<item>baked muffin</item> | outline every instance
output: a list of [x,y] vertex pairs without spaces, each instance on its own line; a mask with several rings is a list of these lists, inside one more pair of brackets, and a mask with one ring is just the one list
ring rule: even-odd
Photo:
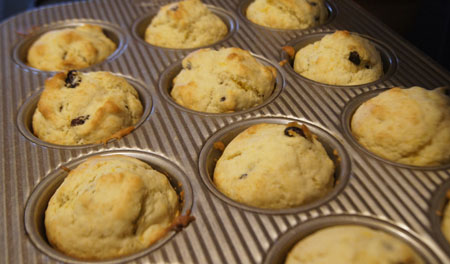
[[85,68],[103,61],[115,51],[117,47],[115,43],[104,35],[101,27],[87,24],[73,28],[69,28],[51,31],[44,34],[32,44],[28,51],[27,58],[28,65],[34,68],[46,71],[61,71]]
[[45,89],[41,95],[33,117],[32,124],[34,134],[42,140],[50,143],[64,145],[78,145],[105,142],[112,138],[118,138],[130,132],[142,116],[143,108],[136,90],[123,78],[107,72],[96,72],[84,73],[73,70],[66,73],[59,73],[45,81]]
[[294,70],[301,75],[309,79],[319,82],[332,85],[355,85],[369,83],[378,80],[383,74],[383,67],[380,55],[374,46],[366,39],[350,33],[346,31],[336,31],[335,33],[324,36],[321,40],[308,45],[298,51],[295,56],[294,66]]
[[152,20],[145,33],[145,41],[153,45],[169,48],[194,48],[215,43],[225,37],[228,32],[228,28],[220,18],[214,14],[199,0],[186,0],[173,3],[163,6]]
[[241,133],[227,145],[214,170],[214,183],[219,191],[235,201],[248,205],[260,208],[277,209],[296,207],[318,199],[322,197],[332,190],[334,183],[334,165],[321,143],[309,131],[305,126],[301,127],[294,122],[286,125],[280,124],[261,123],[250,127]]
[[428,166],[444,164],[450,162],[450,98],[439,89],[429,90],[419,87],[412,87],[406,90],[396,87],[381,93],[377,96],[363,103],[354,114],[351,121],[351,130],[358,142],[370,151],[377,155],[389,160],[400,163],[419,166]]
[[403,241],[381,231],[374,230],[367,227],[352,225],[343,225],[324,228],[308,236],[297,243],[289,253],[285,263],[288,264],[317,264],[322,263],[345,264],[377,264],[381,263],[386,264],[396,264],[400,263],[417,264],[425,263],[420,256]]
[[267,27],[281,29],[304,29],[319,25],[326,21],[328,14],[327,9],[323,0],[256,0],[247,7],[246,15],[249,20],[257,24]]
[[69,256],[86,260],[99,260],[119,257],[131,254],[146,248],[166,234],[169,228],[179,214],[179,201],[178,196],[165,175],[153,169],[147,164],[134,158],[120,155],[111,156],[97,156],[89,158],[69,173],[62,184],[51,198],[45,213],[45,227],[48,240],[53,247]]
[[[449,243],[450,243],[450,202],[447,202],[442,220],[441,228],[442,232]],[[450,199],[450,189],[447,193],[447,198]]]
[[190,54],[183,60],[182,65],[183,68],[173,81],[173,87],[171,91],[172,98],[179,104],[187,108],[198,111],[212,113],[221,113],[238,111],[253,107],[260,104],[271,95],[274,89],[276,77],[276,70],[272,67],[263,65],[254,58],[248,51],[237,48],[223,48],[218,51],[211,49],[204,49],[198,50]]

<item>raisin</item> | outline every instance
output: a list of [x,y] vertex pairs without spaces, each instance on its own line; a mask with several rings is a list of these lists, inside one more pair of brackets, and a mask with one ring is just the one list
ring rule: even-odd
[[72,128],[74,126],[82,125],[84,124],[86,120],[88,120],[90,116],[88,115],[84,116],[80,116],[76,118],[71,120],[71,124]]
[[316,6],[317,4],[317,3],[306,0],[308,4],[310,4],[312,6]]
[[190,62],[187,62],[186,67],[189,71],[190,70],[192,69],[192,66]]
[[320,19],[320,17],[319,16],[315,16],[314,18],[317,23]]
[[59,108],[59,112],[60,112],[64,109],[63,108],[62,104]]
[[220,100],[222,102],[226,100],[226,97],[221,97]]
[[372,67],[368,64],[366,64],[365,67],[366,69],[370,69]]
[[360,66],[361,61],[360,57],[358,53],[359,52],[353,51],[352,52],[351,51],[348,59],[354,64],[358,66],[359,64]]
[[81,82],[81,78],[79,75],[78,71],[74,70],[70,70],[67,74],[67,76],[65,80],[65,87],[70,88],[74,88],[80,84]]
[[242,174],[239,178],[239,179],[243,179],[247,177],[248,175],[249,174],[246,173]]
[[284,130],[284,134],[289,137],[293,137],[294,136],[293,133],[295,133],[303,137],[305,137],[305,135],[302,129],[297,127],[288,127]]

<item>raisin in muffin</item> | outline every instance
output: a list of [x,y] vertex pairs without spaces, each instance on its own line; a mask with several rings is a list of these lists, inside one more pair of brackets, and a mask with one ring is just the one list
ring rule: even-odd
[[179,201],[178,196],[165,175],[153,169],[147,164],[134,158],[120,155],[95,156],[88,159],[70,172],[64,181],[51,198],[45,213],[45,225],[47,238],[51,245],[65,254],[76,258],[88,260],[99,260],[119,257],[131,254],[146,248],[166,234],[169,228],[179,214]]
[[204,49],[198,50],[188,55],[182,62],[183,70],[173,79],[173,87],[170,94],[177,103],[187,108],[198,111],[212,113],[221,113],[238,111],[247,109],[260,104],[271,95],[274,89],[276,77],[276,70],[272,67],[263,65],[254,58],[248,51],[237,48],[223,48],[217,51],[212,49]]
[[319,25],[325,22],[328,15],[327,9],[323,0],[256,0],[247,7],[246,15],[249,20],[257,24],[267,27],[281,29],[304,29]]
[[166,5],[162,7],[158,13],[152,20],[145,33],[145,41],[153,45],[169,48],[194,48],[207,45],[212,44],[222,39],[228,33],[228,29],[224,22],[219,17],[214,14],[199,0],[187,0]]
[[214,183],[219,191],[235,201],[248,205],[260,208],[277,209],[296,207],[318,199],[322,197],[332,190],[334,183],[334,165],[321,143],[309,131],[305,126],[300,127],[296,122],[285,125],[281,124],[262,123],[250,127],[241,133],[227,145],[214,170]]
[[450,162],[450,98],[444,94],[442,89],[429,90],[419,87],[412,87],[406,90],[396,87],[383,92],[363,103],[354,114],[351,121],[351,130],[358,142],[373,153],[389,160],[400,163],[419,166],[427,166],[445,164]]
[[295,55],[294,70],[301,75],[309,79],[326,84],[337,85],[356,85],[368,83],[378,80],[383,74],[383,67],[380,55],[374,46],[366,39],[346,31],[336,31],[335,33],[326,35],[322,39],[299,50]]
[[297,243],[289,253],[285,263],[288,264],[317,264],[322,263],[345,264],[377,264],[381,263],[386,264],[396,264],[400,263],[417,264],[425,263],[421,257],[409,246],[404,242],[386,233],[363,226],[349,225],[343,225],[324,228],[308,236]]
[[27,58],[28,65],[34,68],[46,71],[61,71],[85,68],[103,61],[117,49],[116,44],[106,36],[104,34],[101,27],[87,24],[73,28],[69,28],[51,31],[44,34],[32,44],[28,51]]
[[104,142],[112,138],[120,137],[130,132],[142,116],[143,108],[136,90],[123,78],[107,72],[96,72],[84,73],[73,70],[66,73],[59,73],[46,80],[44,90],[40,97],[37,107],[33,116],[32,125],[34,134],[42,140],[50,143],[64,145],[79,145]]

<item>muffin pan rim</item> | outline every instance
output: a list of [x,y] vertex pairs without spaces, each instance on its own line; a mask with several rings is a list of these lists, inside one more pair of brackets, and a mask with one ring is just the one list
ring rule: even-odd
[[[438,243],[442,249],[443,248],[446,253],[450,256],[450,241],[448,241],[442,231],[441,224],[442,226],[442,218],[443,218],[446,206],[450,206],[450,198],[446,197],[446,193],[450,191],[450,179],[446,179],[443,183],[436,191],[432,197],[430,209],[428,214],[430,219],[433,234],[437,239],[436,243]],[[438,212],[441,214],[439,216]]]
[[[86,18],[81,18],[77,19],[60,20],[47,24],[41,25],[37,30],[32,32],[28,35],[13,45],[12,59],[16,65],[18,65],[22,70],[40,74],[55,74],[64,70],[51,71],[41,70],[30,66],[26,64],[26,57],[30,46],[44,34],[51,31],[69,28],[75,28],[75,27],[88,24],[102,27],[104,34],[117,45],[116,49],[104,60],[84,68],[76,69],[82,71],[91,70],[97,67],[115,60],[121,56],[128,46],[129,38],[129,34],[121,27],[110,21]],[[113,33],[118,39],[118,43],[117,43],[107,35]],[[23,46],[29,44],[25,54],[20,55]],[[25,60],[21,58],[22,56]]]
[[[364,92],[350,99],[346,104],[341,113],[340,121],[343,131],[343,135],[346,140],[361,153],[366,157],[369,157],[381,161],[386,164],[401,168],[404,168],[412,170],[429,171],[434,171],[445,170],[450,168],[450,162],[447,164],[429,166],[425,166],[411,165],[397,162],[389,160],[378,155],[365,148],[364,146],[360,144],[354,136],[351,130],[351,121],[354,114],[361,104],[385,91],[395,87],[391,87],[389,88],[383,88]],[[403,89],[408,89],[404,87],[400,87]]]
[[[193,110],[177,104],[170,94],[172,87],[173,80],[182,69],[182,61],[187,55],[183,58],[166,67],[164,71],[160,75],[158,82],[158,92],[161,98],[172,106],[182,111],[201,116],[208,116],[212,117],[229,116],[241,115],[258,110],[259,109],[265,107],[276,99],[281,94],[285,87],[286,81],[284,74],[279,65],[261,55],[259,55],[249,51],[252,56],[259,62],[267,66],[268,65],[275,68],[277,75],[275,78],[274,88],[270,96],[260,104],[240,111],[220,113],[212,113]],[[224,47],[227,48],[234,48],[232,47]]]
[[[381,218],[373,215],[349,213],[342,213],[338,214],[332,214],[310,219],[296,226],[282,234],[269,249],[266,254],[262,263],[267,264],[274,263],[273,260],[278,260],[285,259],[289,251],[302,239],[324,228],[335,226],[355,225],[368,227],[372,229],[382,231],[397,238],[408,245],[427,263],[439,263],[439,259],[435,252],[424,242],[419,237],[413,230],[407,230],[394,223],[388,219]],[[433,262],[427,262],[431,260]]]
[[[224,203],[243,210],[259,214],[270,215],[283,215],[294,214],[313,210],[327,204],[338,196],[344,191],[350,180],[352,173],[351,169],[352,161],[349,154],[335,134],[318,124],[308,120],[290,117],[267,116],[251,118],[235,122],[214,132],[204,143],[199,154],[198,163],[198,169],[203,183],[207,188],[209,192]],[[220,141],[231,133],[235,134],[230,141],[236,137],[240,133],[252,125],[264,123],[285,124],[291,122],[295,122],[300,124],[304,124],[317,136],[319,141],[327,151],[328,155],[335,165],[335,171],[334,176],[335,180],[335,184],[332,190],[324,196],[314,201],[298,206],[290,208],[276,209],[259,208],[241,203],[233,200],[218,190],[212,180],[214,171],[209,172],[207,167],[209,155],[214,148],[213,143]],[[338,157],[332,157],[331,151],[338,151]],[[340,163],[336,163],[340,158]],[[316,132],[320,131],[320,135]]]
[[[171,230],[148,247],[140,251],[121,257],[112,259],[89,261],[71,257],[59,251],[51,246],[47,241],[41,240],[46,238],[44,233],[42,238],[39,231],[39,223],[34,222],[39,206],[40,200],[47,200],[44,205],[46,209],[48,202],[56,190],[62,184],[68,173],[63,170],[64,167],[71,169],[76,167],[91,157],[100,156],[123,155],[128,157],[132,157],[144,162],[167,177],[171,185],[176,191],[179,198],[182,192],[182,204],[180,204],[180,216],[185,214],[192,209],[194,199],[192,187],[189,178],[178,165],[169,159],[157,153],[139,149],[110,149],[79,156],[62,163],[56,168],[45,176],[33,189],[26,202],[23,217],[25,231],[31,243],[42,253],[55,260],[71,263],[81,264],[82,263],[120,263],[135,260],[151,253],[155,251],[174,238],[178,232]],[[43,232],[45,232],[44,221],[45,216],[41,214]],[[167,173],[163,173],[167,171],[176,172],[177,176]],[[49,195],[45,193],[50,190],[53,194]],[[170,166],[171,168],[161,168],[164,166]],[[178,186],[173,186],[175,180]],[[48,201],[46,197],[42,198],[43,195],[48,196]],[[181,186],[181,190],[176,190]],[[45,214],[45,208],[42,213]],[[164,172],[160,171],[164,169]]]
[[315,29],[331,24],[336,18],[339,12],[338,8],[334,2],[328,0],[324,0],[325,7],[328,13],[327,18],[324,23],[314,26],[308,28],[300,29],[290,29],[272,28],[261,25],[253,22],[247,18],[246,13],[248,6],[256,0],[242,0],[239,5],[237,12],[242,19],[251,25],[259,29],[271,31],[280,33],[292,31],[304,31],[308,30]]
[[[371,36],[351,31],[348,32],[359,36],[370,41],[370,43],[374,45],[376,49],[380,54],[381,60],[383,64],[383,76],[377,80],[368,83],[353,85],[335,85],[323,83],[305,77],[294,70],[293,64],[297,53],[299,49],[304,47],[309,44],[319,41],[326,35],[335,33],[337,31],[348,30],[343,29],[327,30],[329,29],[323,31],[308,33],[290,40],[283,46],[289,46],[294,47],[295,53],[293,59],[283,50],[281,48],[280,55],[280,61],[287,61],[283,67],[288,69],[285,70],[290,73],[290,75],[307,82],[310,84],[332,89],[354,89],[380,85],[391,79],[398,71],[399,60],[394,50],[382,41]],[[386,70],[385,68],[383,59],[387,60],[388,66]],[[295,47],[299,45],[303,45],[298,48]]]
[[[39,100],[41,95],[44,90],[44,86],[41,86],[29,96],[24,101],[19,108],[15,120],[15,124],[22,136],[28,141],[39,146],[57,149],[61,149],[72,150],[88,148],[104,145],[117,141],[118,139],[109,140],[106,144],[101,143],[97,143],[78,145],[63,145],[47,142],[34,135],[32,131],[32,119]],[[154,111],[154,99],[149,90],[144,87],[148,86],[142,81],[131,76],[113,72],[108,72],[114,75],[124,78],[139,94],[139,100],[143,107],[143,112],[141,117],[138,122],[134,125],[134,129],[129,133],[132,133],[145,123]],[[82,73],[90,73],[83,70]],[[27,119],[31,123],[27,124]]]
[[[192,48],[172,48],[154,45],[149,43],[145,41],[145,30],[150,24],[152,20],[157,14],[159,10],[154,10],[141,16],[134,20],[131,26],[131,33],[132,37],[138,41],[138,43],[153,49],[158,49],[175,52],[176,51],[193,51],[198,49],[207,48],[211,48],[215,46],[223,44],[224,42],[233,37],[233,36],[239,29],[239,23],[234,14],[229,11],[219,7],[213,5],[205,4],[208,8],[213,14],[217,16],[224,22],[227,27],[228,31],[226,35],[221,39],[213,43]],[[143,36],[137,32],[139,27],[143,26],[145,28],[143,32]],[[145,23],[145,25],[141,24]]]

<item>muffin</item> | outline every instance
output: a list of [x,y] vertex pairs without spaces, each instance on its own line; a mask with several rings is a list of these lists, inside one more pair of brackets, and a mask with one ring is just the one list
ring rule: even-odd
[[410,165],[423,166],[430,166],[444,164],[450,162],[450,98],[444,94],[442,89],[429,90],[419,87],[412,87],[406,90],[396,87],[381,93],[377,96],[363,103],[355,112],[351,121],[351,131],[358,142],[367,149],[380,157],[396,162]]
[[319,25],[325,22],[328,15],[327,9],[323,0],[256,0],[247,7],[246,15],[249,20],[257,24],[267,27],[281,29],[304,29]]
[[[450,202],[447,202],[442,220],[441,228],[442,232],[449,243],[450,243]],[[450,189],[447,193],[447,198],[450,199]]]
[[298,51],[295,56],[294,66],[294,70],[301,75],[309,79],[319,82],[332,85],[356,85],[368,83],[378,80],[383,74],[383,67],[380,55],[374,46],[366,39],[350,33],[346,31],[336,31],[335,33],[324,36],[321,40],[308,45]]
[[286,264],[317,264],[322,263],[345,264],[377,264],[381,263],[386,264],[396,264],[400,263],[417,264],[425,263],[420,256],[403,241],[381,231],[374,230],[368,227],[352,225],[343,225],[324,228],[308,236],[297,243],[289,253],[286,259]]
[[153,169],[147,164],[134,158],[120,155],[95,156],[88,159],[68,174],[64,181],[51,198],[45,213],[45,224],[47,239],[53,247],[69,256],[85,260],[101,260],[115,258],[135,253],[148,247],[167,233],[171,225],[179,214],[179,201],[178,196],[165,175]]
[[219,191],[235,201],[258,208],[275,209],[291,208],[311,202],[324,196],[332,190],[334,183],[334,165],[321,143],[309,131],[304,125],[300,127],[297,123],[283,124],[262,123],[250,127],[241,133],[227,145],[215,168],[213,181]]
[[45,88],[41,95],[32,120],[33,133],[42,140],[50,143],[64,145],[79,145],[106,142],[110,139],[120,137],[130,132],[142,116],[143,108],[136,90],[123,78],[107,72],[96,72],[84,73],[73,70],[66,73],[59,73],[45,81]]
[[106,36],[104,34],[101,27],[87,24],[73,28],[69,28],[51,31],[44,34],[32,44],[28,51],[27,58],[28,65],[39,70],[50,71],[61,71],[85,68],[103,61],[117,49],[116,44]]
[[145,41],[153,45],[169,48],[194,48],[207,45],[212,44],[222,39],[228,33],[228,29],[224,22],[217,16],[210,11],[200,0],[186,0],[173,3],[163,6],[152,20],[145,32]]
[[275,68],[261,64],[248,51],[237,48],[221,48],[220,50],[206,49],[198,50],[190,54],[183,60],[181,72],[174,78],[171,93],[172,98],[179,104],[187,108],[198,111],[212,113],[223,113],[244,110],[260,104],[271,95],[274,89],[276,77],[276,72]]

